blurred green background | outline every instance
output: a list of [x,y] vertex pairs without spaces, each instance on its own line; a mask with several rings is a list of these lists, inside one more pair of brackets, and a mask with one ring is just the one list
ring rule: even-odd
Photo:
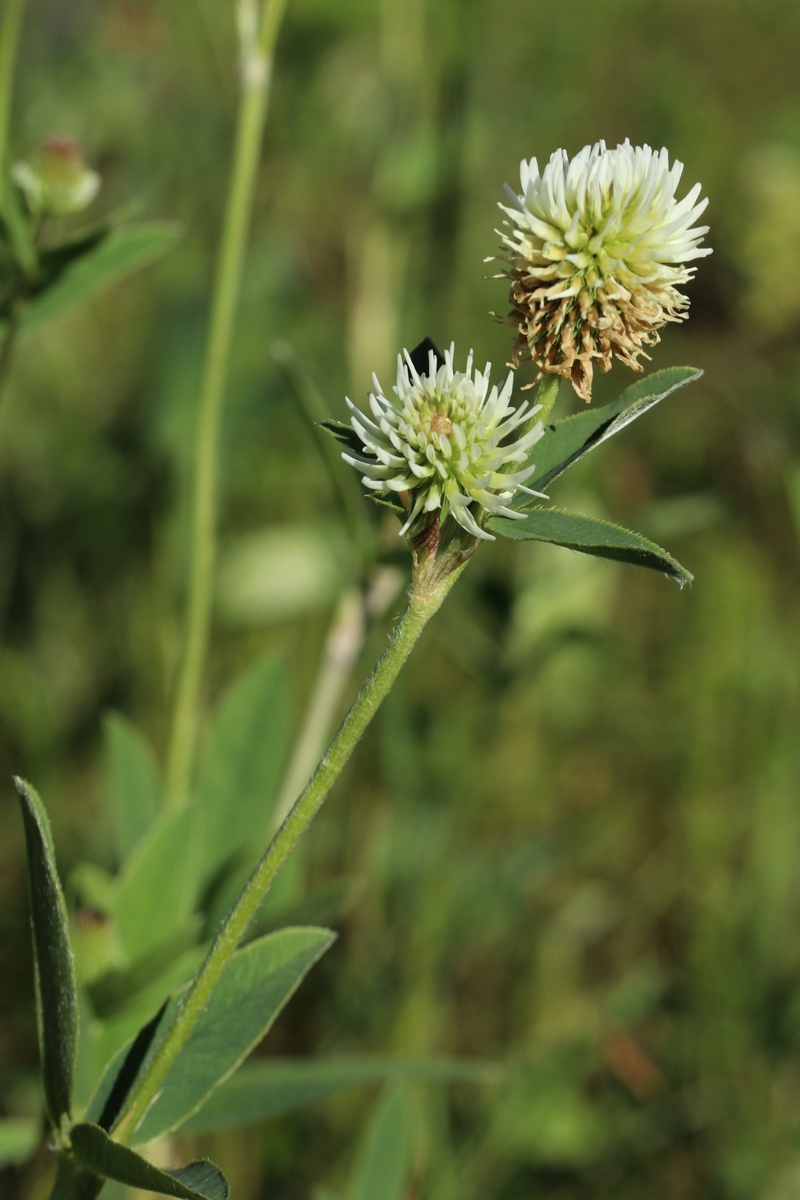
[[[800,7],[791,0],[503,0],[290,0],[276,72],[222,444],[224,494],[218,613],[207,687],[209,705],[254,657],[278,649],[290,667],[299,719],[340,592],[360,577],[359,558],[299,391],[318,389],[329,416],[344,417],[343,395],[363,399],[373,370],[390,385],[396,352],[427,335],[502,366],[512,335],[486,313],[506,307],[503,283],[486,280],[504,180],[517,186],[519,159],[604,139],[664,146],[686,165],[682,192],[702,181],[714,256],[700,262],[688,325],[667,329],[653,366],[692,363],[707,373],[552,486],[558,505],[622,521],[667,546],[697,577],[683,593],[660,576],[533,544],[484,546],[424,639],[310,837],[303,869],[309,885],[349,876],[359,885],[334,924],[341,937],[283,1015],[264,1048],[269,1054],[365,1051],[486,1057],[507,1067],[497,1085],[421,1090],[415,1195],[437,1200],[800,1199],[800,620],[800,94]],[[101,762],[101,715],[113,708],[138,723],[163,755],[180,629],[193,423],[208,302],[230,154],[235,88],[233,5],[222,0],[30,0],[23,33],[11,137],[18,156],[55,134],[76,136],[105,182],[93,209],[180,220],[186,235],[168,259],[21,341],[0,419],[0,775],[30,777],[49,804],[63,873],[85,858],[113,867]],[[201,1146],[229,1172],[237,1200],[309,1197],[318,1183],[340,1190],[373,1099],[361,1092]],[[26,1108],[37,1064],[22,827],[9,785],[0,804],[0,1104],[7,1115]],[[379,647],[400,596],[370,631],[348,695]],[[600,404],[634,379],[620,365],[594,389]],[[560,415],[579,405],[562,389]],[[390,518],[383,545],[396,556]]]

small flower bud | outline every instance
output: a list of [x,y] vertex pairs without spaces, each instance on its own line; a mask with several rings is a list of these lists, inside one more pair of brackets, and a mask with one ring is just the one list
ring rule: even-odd
[[78,213],[87,207],[95,197],[100,187],[100,176],[86,166],[80,147],[71,138],[50,138],[30,160],[15,163],[12,168],[12,178],[25,196],[30,211],[37,216],[64,216]]

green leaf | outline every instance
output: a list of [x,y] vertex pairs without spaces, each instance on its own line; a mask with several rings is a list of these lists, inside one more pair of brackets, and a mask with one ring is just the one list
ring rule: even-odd
[[399,1088],[389,1092],[383,1097],[368,1126],[347,1192],[347,1200],[403,1200],[412,1177],[415,1143],[414,1116],[410,1101],[405,1091]]
[[155,948],[136,960],[133,966],[127,969],[111,968],[88,983],[87,987],[95,1017],[106,1020],[130,1008],[133,1002],[138,1003],[138,997],[178,964],[184,952],[194,949],[196,932],[189,926],[174,935],[159,943]]
[[6,1118],[0,1120],[0,1168],[22,1162],[32,1155],[38,1143],[40,1135],[40,1129],[39,1122],[33,1119],[25,1118]]
[[660,547],[636,533],[606,521],[566,512],[557,509],[540,507],[528,511],[523,519],[492,518],[485,524],[488,530],[513,540],[529,540],[553,543],[570,549],[604,558],[625,562],[659,571],[676,580],[681,587],[692,581],[693,576]]
[[32,240],[26,245],[25,238],[32,239],[30,219],[17,189],[10,187],[9,203],[6,207],[9,239],[15,250],[15,257],[22,270],[0,308],[0,320],[6,321],[19,310],[20,314],[38,296],[50,289],[69,266],[94,251],[109,235],[111,227],[106,224],[42,252],[37,259]]
[[[537,466],[534,474],[525,484],[539,491],[586,454],[629,424],[671,393],[703,375],[702,370],[690,367],[674,367],[652,373],[626,388],[617,399],[606,405],[586,410],[548,426],[544,437],[533,447],[527,465],[533,462]],[[512,507],[520,509],[528,507],[533,501],[520,492]]]
[[172,1170],[159,1170],[134,1151],[113,1141],[104,1130],[94,1124],[82,1123],[73,1127],[70,1137],[74,1156],[79,1166],[95,1175],[121,1182],[133,1188],[188,1200],[228,1200],[229,1190],[225,1177],[219,1168],[207,1160],[191,1163],[185,1167]]
[[38,794],[18,777],[15,782],[21,803],[28,857],[38,1026],[46,1107],[54,1128],[59,1129],[62,1118],[70,1114],[75,1068],[78,1027],[76,982],[73,955],[69,940],[67,911],[57,870],[48,818]]
[[202,1105],[210,1093],[230,1075],[266,1033],[281,1010],[311,967],[332,943],[334,935],[326,930],[309,928],[284,930],[253,942],[235,954],[226,968],[202,1016],[195,1026],[183,1051],[166,1078],[159,1096],[148,1110],[136,1134],[136,1142],[144,1142],[177,1128]]
[[[54,281],[66,268],[97,249],[112,231],[112,226],[105,221],[84,232],[42,252],[39,257],[39,268],[43,278],[44,288]],[[42,290],[34,283],[34,293]]]
[[199,769],[197,783],[197,801],[201,811],[204,842],[203,865],[206,873],[212,873],[244,848],[261,846],[270,822],[288,746],[291,727],[291,713],[289,680],[283,662],[271,656],[248,669],[229,689],[220,703]]
[[[145,1054],[149,1051],[158,1033],[159,1040],[164,1030],[162,1023],[170,997],[185,987],[201,964],[207,952],[207,946],[199,945],[175,959],[171,966],[155,981],[133,996],[124,1010],[106,1020],[93,1020],[88,1030],[86,1039],[94,1067],[93,1078],[98,1080],[83,1118],[108,1129],[112,1128],[137,1075]],[[106,1103],[113,1089],[114,1099],[107,1108]]]
[[86,1108],[84,1120],[108,1131],[115,1125],[145,1059],[149,1053],[154,1041],[162,1035],[165,1028],[164,1021],[170,1001],[166,999],[154,1016],[142,1026],[132,1040],[117,1052],[107,1066]]
[[112,284],[157,261],[173,248],[181,235],[179,225],[165,222],[149,222],[118,229],[101,241],[94,250],[68,265],[64,270],[56,275],[50,284],[25,304],[21,312],[21,324],[23,328],[33,328],[61,315],[73,306],[100,292]]
[[106,770],[118,850],[124,860],[145,834],[159,811],[160,787],[158,767],[150,745],[134,725],[117,713],[106,716],[104,723]]
[[481,1084],[493,1083],[499,1078],[500,1070],[492,1063],[452,1060],[403,1060],[375,1056],[305,1060],[282,1059],[245,1064],[212,1094],[199,1111],[182,1126],[182,1132],[197,1134],[267,1120],[316,1102],[345,1089],[407,1079],[436,1084],[466,1083]]
[[190,922],[197,877],[197,836],[193,812],[188,807],[162,814],[125,864],[118,878],[112,915],[116,920],[127,961],[133,963],[186,929]]

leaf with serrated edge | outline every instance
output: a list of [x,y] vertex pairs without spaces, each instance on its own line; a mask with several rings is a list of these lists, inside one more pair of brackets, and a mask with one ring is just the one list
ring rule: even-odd
[[208,1160],[194,1162],[185,1167],[172,1170],[162,1170],[154,1166],[133,1150],[114,1141],[98,1126],[83,1122],[73,1127],[70,1136],[73,1154],[79,1166],[97,1176],[114,1180],[140,1190],[178,1198],[182,1200],[229,1200],[229,1187],[222,1171]]
[[28,856],[37,1010],[45,1099],[49,1116],[55,1128],[59,1128],[62,1118],[70,1113],[75,1070],[78,1028],[78,1014],[74,959],[69,939],[67,909],[56,867],[51,833],[45,809],[36,791],[21,779],[15,779],[22,810]]
[[661,572],[677,581],[681,587],[692,581],[693,576],[665,551],[639,534],[609,522],[551,508],[536,508],[526,512],[524,519],[492,518],[486,524],[487,529],[512,540],[527,540],[548,542],[583,553],[645,567]]
[[[183,1051],[167,1075],[159,1095],[148,1110],[135,1134],[135,1141],[140,1144],[177,1128],[200,1107],[210,1093],[228,1078],[267,1032],[280,1011],[295,991],[308,971],[333,942],[335,935],[328,930],[309,928],[284,930],[252,942],[233,956],[215,989],[203,1014],[194,1027]],[[157,1053],[157,1041],[151,1053]]]
[[[536,490],[541,490],[586,454],[618,432],[673,392],[702,376],[702,370],[690,367],[673,367],[651,373],[628,387],[616,399],[605,405],[580,412],[548,426],[543,437],[533,448],[525,466],[535,465],[536,469],[532,477],[526,481],[526,486]],[[520,491],[511,505],[517,510],[526,509],[534,503],[529,496]]]

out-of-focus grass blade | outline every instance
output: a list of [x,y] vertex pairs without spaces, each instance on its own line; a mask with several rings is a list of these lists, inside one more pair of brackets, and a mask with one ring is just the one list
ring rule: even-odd
[[394,1088],[383,1097],[369,1122],[346,1195],[348,1200],[401,1200],[406,1195],[413,1168],[415,1134],[413,1109],[404,1088]]
[[5,191],[8,182],[7,169],[7,151],[15,58],[23,16],[25,0],[6,0],[0,23],[0,211],[5,211]]
[[246,1064],[209,1097],[201,1109],[184,1124],[182,1131],[195,1134],[271,1119],[353,1087],[408,1080],[437,1084],[465,1083],[486,1085],[497,1081],[502,1071],[492,1063],[443,1059],[407,1060],[380,1057],[343,1057],[308,1061],[285,1059]]

